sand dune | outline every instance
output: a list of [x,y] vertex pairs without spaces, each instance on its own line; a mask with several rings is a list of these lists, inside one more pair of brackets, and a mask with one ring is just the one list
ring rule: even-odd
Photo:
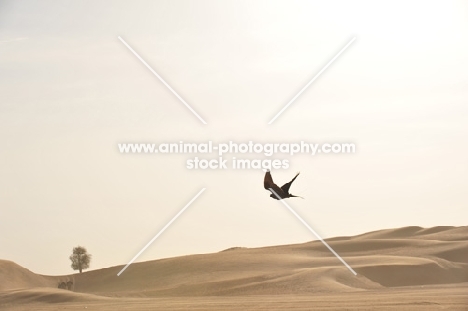
[[13,262],[5,260],[0,260],[0,291],[8,290],[29,288],[40,287],[56,287],[56,281],[51,277],[44,276],[36,274],[27,269],[20,266]]
[[89,294],[78,293],[70,291],[60,289],[52,288],[30,288],[32,289],[15,290],[0,292],[0,298],[2,303],[7,304],[13,304],[18,301],[25,303],[37,302],[48,303],[79,302],[107,301],[111,298]]
[[[355,277],[319,240],[301,244],[256,248],[252,249],[236,247],[213,254],[193,255],[132,264],[120,277],[116,276],[123,266],[97,270],[74,275],[74,292],[56,289],[58,280],[68,276],[55,277],[38,275],[9,261],[0,261],[0,305],[17,307],[23,304],[69,303],[73,304],[90,303],[106,306],[117,301],[129,303],[161,303],[165,299],[186,299],[182,297],[205,297],[222,296],[231,301],[229,297],[257,296],[261,301],[269,297],[317,297],[321,295],[360,297],[369,297],[370,293],[386,295],[395,291],[406,297],[406,291],[424,293],[435,288],[440,292],[450,288],[450,293],[457,293],[453,289],[468,288],[468,227],[437,227],[425,229],[420,227],[406,227],[372,232],[353,237],[338,237],[327,240],[330,245],[359,274]],[[454,309],[468,310],[468,296],[458,295],[450,300],[460,305],[451,305]],[[437,295],[432,293],[428,299],[436,299]],[[413,305],[413,309],[422,305]]]

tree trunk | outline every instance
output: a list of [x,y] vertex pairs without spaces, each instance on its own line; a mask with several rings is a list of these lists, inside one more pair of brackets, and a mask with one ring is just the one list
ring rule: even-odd
[[79,273],[82,273],[82,269],[81,258],[81,254],[78,254],[78,261]]

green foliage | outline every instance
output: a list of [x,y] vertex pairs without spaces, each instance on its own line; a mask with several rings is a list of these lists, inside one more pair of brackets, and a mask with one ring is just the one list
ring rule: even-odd
[[80,274],[83,271],[81,270],[89,268],[90,263],[91,259],[91,254],[88,254],[86,248],[85,248],[81,246],[78,246],[73,248],[73,252],[71,256],[68,258],[72,261],[71,267],[75,270],[79,270]]

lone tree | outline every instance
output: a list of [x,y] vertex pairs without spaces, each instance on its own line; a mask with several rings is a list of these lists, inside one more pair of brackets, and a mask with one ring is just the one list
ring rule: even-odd
[[69,258],[72,262],[71,267],[75,270],[79,270],[80,274],[83,271],[81,270],[89,268],[90,263],[91,259],[91,254],[88,254],[86,248],[85,248],[81,246],[78,246],[73,248],[73,253]]

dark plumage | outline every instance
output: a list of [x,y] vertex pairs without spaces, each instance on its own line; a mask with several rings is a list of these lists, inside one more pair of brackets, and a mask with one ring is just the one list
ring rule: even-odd
[[[300,173],[298,172],[294,178],[289,182],[285,184],[280,188],[273,182],[271,174],[269,170],[268,170],[265,175],[264,182],[264,188],[267,190],[271,191],[270,188],[282,199],[292,197],[300,197],[290,194],[289,191],[291,185]],[[271,197],[277,200],[278,200],[278,197],[273,193],[271,193],[270,196]]]

